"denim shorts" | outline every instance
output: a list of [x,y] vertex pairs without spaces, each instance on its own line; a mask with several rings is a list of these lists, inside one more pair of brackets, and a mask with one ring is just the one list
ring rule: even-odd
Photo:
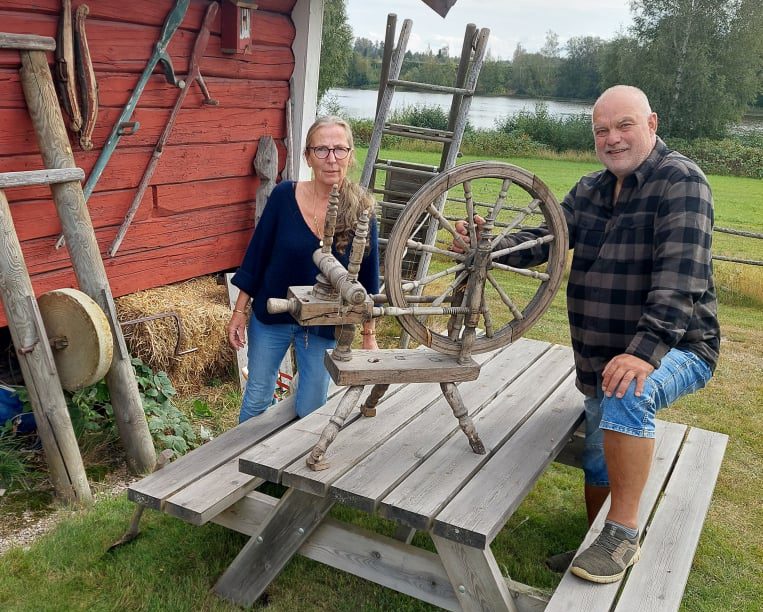
[[657,411],[670,405],[682,396],[703,388],[712,376],[711,368],[700,358],[692,352],[674,348],[664,356],[659,367],[647,377],[641,397],[635,397],[635,379],[622,398],[604,396],[600,381],[597,387],[597,397],[587,397],[585,401],[585,449],[582,460],[586,484],[596,486],[609,486],[609,482],[603,448],[603,430],[610,430],[637,437],[655,438],[655,415]]

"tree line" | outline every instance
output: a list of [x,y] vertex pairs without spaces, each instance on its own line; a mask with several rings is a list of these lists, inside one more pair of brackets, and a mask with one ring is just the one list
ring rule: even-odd
[[[486,56],[477,85],[477,95],[516,95],[546,98],[593,100],[607,87],[620,83],[638,86],[646,92],[661,120],[661,134],[685,138],[722,137],[730,125],[738,123],[749,107],[757,105],[763,112],[763,4],[759,0],[632,0],[633,23],[627,32],[619,34],[610,40],[589,36],[572,37],[562,46],[556,33],[548,31],[544,46],[537,52],[530,52],[518,45],[510,60]],[[327,0],[324,27],[324,47],[321,60],[321,94],[330,87],[378,88],[384,43],[360,37],[354,39],[347,21],[344,0]],[[401,79],[448,85],[453,84],[458,63],[446,47],[435,51],[406,52]]]

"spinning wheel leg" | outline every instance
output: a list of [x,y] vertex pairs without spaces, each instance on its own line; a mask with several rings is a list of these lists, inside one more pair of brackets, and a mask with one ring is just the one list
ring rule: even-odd
[[388,384],[375,384],[373,387],[368,397],[360,409],[361,414],[366,417],[372,417],[376,416],[376,406],[390,385]]
[[443,394],[451,407],[454,415],[458,419],[459,425],[462,430],[466,435],[472,450],[477,454],[485,454],[486,450],[475,428],[472,420],[455,384],[453,383],[445,382],[440,384]]
[[347,417],[357,403],[364,388],[363,384],[356,386],[350,386],[345,393],[335,411],[334,415],[330,417],[329,422],[322,431],[320,438],[307,457],[306,463],[309,468],[315,471],[325,470],[329,467],[328,463],[324,461],[325,454],[329,445],[333,442],[344,423]]

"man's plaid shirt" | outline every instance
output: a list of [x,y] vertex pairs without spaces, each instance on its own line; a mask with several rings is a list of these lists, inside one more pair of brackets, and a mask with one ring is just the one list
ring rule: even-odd
[[[659,138],[649,157],[635,172],[624,180],[617,203],[612,203],[616,177],[606,169],[583,177],[567,195],[562,204],[569,231],[570,246],[574,251],[567,291],[569,320],[577,373],[577,386],[585,395],[596,396],[597,377],[611,358],[622,353],[632,354],[658,367],[663,356],[673,347],[694,352],[714,370],[718,360],[720,334],[711,259],[713,208],[711,191],[704,175],[693,161],[668,149]],[[540,263],[548,256],[541,247],[530,252],[522,251],[511,255],[511,264],[527,266]],[[521,234],[536,236],[543,231],[532,230]]]

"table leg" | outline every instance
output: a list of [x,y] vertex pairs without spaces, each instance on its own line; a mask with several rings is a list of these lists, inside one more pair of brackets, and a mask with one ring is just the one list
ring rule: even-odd
[[518,612],[513,599],[494,557],[489,547],[483,550],[471,547],[434,535],[430,534],[453,587],[455,593],[464,612],[480,612],[486,610],[494,612]]
[[327,497],[319,497],[290,488],[283,496],[256,534],[250,539],[220,578],[214,587],[213,591],[223,598],[243,606],[251,606],[277,576],[321,522],[335,502]]

